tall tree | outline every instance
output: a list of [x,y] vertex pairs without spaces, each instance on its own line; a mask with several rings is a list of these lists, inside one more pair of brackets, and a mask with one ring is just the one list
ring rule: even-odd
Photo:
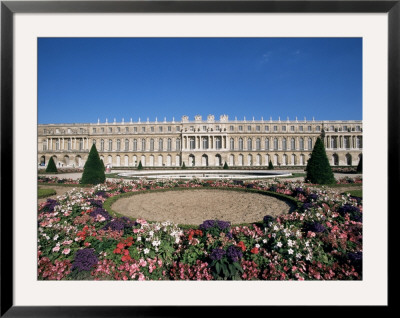
[[310,158],[308,161],[306,169],[307,174],[306,177],[306,182],[310,182],[316,184],[330,184],[336,182],[328,159],[326,153],[323,142],[320,137],[318,137],[315,144]]
[[56,167],[55,163],[53,159],[53,157],[50,157],[48,164],[45,171],[48,173],[57,173],[58,171]]
[[356,171],[358,173],[362,173],[362,155],[359,160],[359,161]]
[[80,182],[82,184],[95,184],[104,183],[105,179],[104,164],[100,158],[95,145],[93,144],[89,153],[88,158],[84,166],[84,170]]

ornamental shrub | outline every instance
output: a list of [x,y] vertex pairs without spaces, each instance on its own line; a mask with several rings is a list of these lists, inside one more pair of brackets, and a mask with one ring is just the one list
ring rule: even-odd
[[228,165],[225,161],[223,168],[224,169],[229,169]]
[[100,158],[95,145],[93,144],[90,151],[88,158],[84,166],[84,170],[80,182],[82,184],[97,184],[105,182],[105,178],[104,165]]
[[268,170],[273,170],[274,168],[274,167],[271,160],[270,159],[268,166]]
[[183,162],[181,167],[182,169],[186,169],[186,167],[185,162]]
[[310,182],[314,184],[331,184],[335,182],[335,179],[326,154],[324,146],[323,141],[318,137],[315,144],[310,158],[308,161],[306,169],[307,174],[306,177],[306,182]]
[[143,168],[141,161],[140,160],[137,168],[138,170],[142,170]]
[[362,157],[361,155],[356,171],[358,173],[362,173]]
[[47,166],[45,171],[48,173],[57,173],[58,171],[54,162],[53,157],[50,157],[50,159]]

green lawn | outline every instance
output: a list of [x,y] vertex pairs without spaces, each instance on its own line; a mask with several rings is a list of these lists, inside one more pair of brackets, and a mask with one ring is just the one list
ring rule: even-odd
[[56,193],[56,191],[54,189],[48,188],[45,189],[41,188],[38,187],[38,198],[43,198],[53,195],[57,194]]

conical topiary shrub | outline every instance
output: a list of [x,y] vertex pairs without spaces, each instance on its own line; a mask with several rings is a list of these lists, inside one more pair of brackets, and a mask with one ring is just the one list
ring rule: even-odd
[[106,178],[105,179],[104,164],[100,158],[95,145],[93,144],[89,153],[88,158],[84,166],[84,170],[80,182],[82,184],[95,184],[104,183]]
[[335,182],[335,179],[325,151],[324,145],[322,140],[318,137],[315,144],[310,158],[308,161],[306,169],[307,174],[306,177],[306,181],[315,184],[331,184]]
[[185,162],[183,162],[181,167],[182,169],[186,169],[186,167]]
[[268,170],[273,170],[274,168],[274,167],[271,160],[269,161]]
[[229,169],[227,162],[225,162],[223,168],[224,169]]
[[45,171],[48,173],[57,173],[58,171],[56,167],[55,163],[53,159],[53,157],[50,157],[48,164]]
[[358,173],[362,173],[362,157],[361,155],[356,171]]
[[140,160],[137,168],[138,170],[142,170],[143,168],[141,161]]

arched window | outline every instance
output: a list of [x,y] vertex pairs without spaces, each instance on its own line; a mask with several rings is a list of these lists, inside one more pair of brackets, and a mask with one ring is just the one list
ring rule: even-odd
[[97,146],[96,145],[96,139],[93,139],[93,145]]
[[216,149],[218,150],[222,148],[222,144],[221,137],[216,137]]
[[[100,150],[103,151],[104,151],[104,139],[101,139],[100,144]],[[70,139],[68,142],[68,148],[70,148]]]
[[83,150],[83,139],[79,139],[79,150]]
[[202,148],[204,149],[208,149],[208,137],[203,137],[202,140]]
[[282,150],[286,151],[287,149],[287,142],[286,138],[283,138],[282,143]]
[[269,138],[266,138],[265,141],[265,150],[268,151],[270,147],[269,144]]
[[129,151],[129,140],[127,139],[125,139],[125,151]]
[[302,138],[301,137],[299,143],[300,141],[300,145],[298,146],[300,146],[300,150],[304,150],[304,139]]
[[181,147],[181,142],[180,138],[177,138],[176,141],[176,151],[180,151]]
[[189,145],[190,149],[195,149],[195,137],[189,137]]
[[361,136],[357,136],[356,142],[357,144],[357,148],[361,149],[362,147],[362,137]]
[[167,143],[167,151],[171,151],[172,149],[172,142],[171,138],[168,138]]
[[230,150],[234,150],[234,139],[232,138],[230,138]]
[[108,143],[109,145],[108,146],[108,150],[111,151],[112,151],[112,141],[110,138]]
[[72,149],[72,143],[71,139],[68,139],[67,145],[67,149],[70,150]]
[[150,139],[150,151],[154,151],[154,139]]
[[239,138],[239,150],[243,150],[243,139],[241,138]]
[[256,150],[259,150],[257,151],[261,150],[261,142],[260,138],[257,138],[256,141]]
[[133,151],[137,151],[137,139],[134,139],[133,142]]
[[159,140],[159,151],[163,151],[163,140],[161,137]]
[[312,138],[308,138],[308,150],[312,150],[313,148],[312,142]]
[[252,150],[252,140],[253,139],[249,138],[247,140],[247,150]]
[[278,150],[278,139],[276,138],[274,138],[274,150]]
[[121,149],[121,143],[120,139],[117,139],[117,151],[120,151]]
[[[60,144],[58,139],[56,139],[56,150],[59,150]],[[81,149],[80,148],[80,150],[81,150]]]
[[144,151],[146,150],[146,142],[145,138],[142,138],[141,143],[141,150]]
[[42,142],[42,150],[45,151],[47,150],[47,142],[48,141],[44,140]]
[[293,138],[291,138],[291,150],[295,150],[295,139]]

